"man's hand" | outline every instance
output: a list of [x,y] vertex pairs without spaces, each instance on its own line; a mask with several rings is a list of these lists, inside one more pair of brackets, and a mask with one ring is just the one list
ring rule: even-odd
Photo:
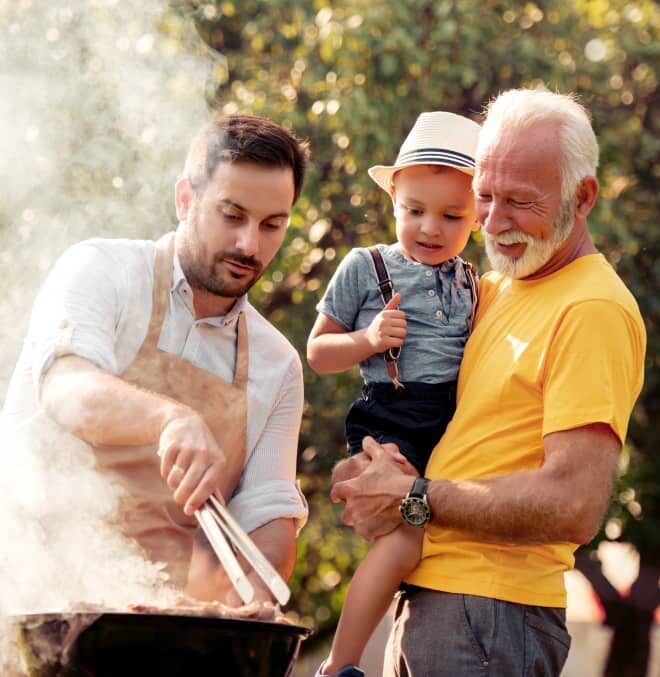
[[353,527],[357,533],[370,540],[388,533],[403,522],[398,509],[400,502],[412,485],[412,478],[420,475],[409,462],[404,459],[394,444],[379,445],[372,437],[364,437],[363,448],[366,459],[360,454],[346,461],[346,466],[333,476],[336,482],[331,490],[331,497],[334,502],[344,501],[346,505],[343,517],[345,523]]
[[401,298],[400,293],[395,293],[383,309],[372,321],[366,331],[366,338],[376,354],[392,348],[401,347],[407,334],[407,325],[406,316],[404,312],[398,309]]
[[[406,467],[406,472],[413,472],[414,470],[406,458],[399,450],[397,445],[393,443],[387,443],[383,445],[378,445],[372,437],[365,437],[363,440],[363,451],[341,461],[336,464],[332,471],[331,481],[333,485],[356,477],[366,470],[372,459],[370,452],[374,450],[377,455],[382,450],[388,453],[393,461],[401,465]],[[335,502],[339,502],[338,498]]]
[[[174,492],[174,501],[183,506],[186,515],[192,515],[216,489],[225,466],[225,458],[212,433],[200,415],[192,409],[167,397],[138,388],[116,376],[103,371],[87,360],[74,356],[66,356],[56,360],[46,375],[42,389],[42,400],[45,410],[58,424],[92,445],[105,446],[158,445],[158,453],[161,458],[161,475]],[[225,500],[217,493],[219,500]]]
[[161,475],[173,492],[173,498],[189,516],[194,514],[214,492],[218,496],[217,487],[226,463],[225,457],[213,435],[201,416],[192,410],[182,407],[180,411],[166,423],[160,436],[158,454],[161,458]]

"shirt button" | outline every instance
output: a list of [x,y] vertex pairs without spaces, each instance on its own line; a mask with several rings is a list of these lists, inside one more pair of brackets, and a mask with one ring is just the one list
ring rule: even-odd
[[433,274],[431,270],[428,270],[425,272],[426,276],[432,276],[432,274]]
[[431,289],[429,290],[428,291],[428,295],[432,297],[433,296],[435,295],[435,290]]
[[435,313],[435,316],[439,318],[442,318],[443,316],[443,314],[441,310],[437,310]]

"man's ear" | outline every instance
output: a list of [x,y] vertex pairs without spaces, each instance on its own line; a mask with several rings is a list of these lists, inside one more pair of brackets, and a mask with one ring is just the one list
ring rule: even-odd
[[592,176],[587,176],[578,185],[575,198],[575,216],[585,219],[593,208],[599,193],[599,183],[596,177]]
[[188,178],[182,177],[175,183],[175,204],[177,217],[179,221],[185,221],[187,217],[194,195],[194,191]]

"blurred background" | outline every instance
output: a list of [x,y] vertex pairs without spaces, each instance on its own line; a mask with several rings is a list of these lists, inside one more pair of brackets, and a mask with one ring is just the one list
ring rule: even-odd
[[[577,93],[590,111],[601,148],[601,197],[590,221],[594,241],[636,295],[649,333],[645,386],[635,410],[621,462],[619,480],[601,535],[578,555],[579,571],[569,579],[574,645],[567,670],[583,676],[644,677],[651,645],[648,639],[658,601],[660,554],[660,228],[658,223],[659,127],[658,71],[660,10],[654,1],[596,0],[513,2],[494,0],[399,0],[393,3],[364,0],[257,1],[125,0],[18,0],[0,3],[0,134],[3,159],[0,165],[0,276],[6,287],[0,301],[0,398],[4,396],[38,287],[57,257],[73,242],[92,236],[153,238],[174,227],[173,190],[190,138],[211,111],[261,114],[286,125],[312,144],[312,161],[304,193],[297,203],[285,247],[251,294],[251,300],[303,353],[317,302],[337,264],[350,248],[394,240],[389,199],[366,176],[369,165],[392,161],[417,115],[424,110],[448,110],[478,119],[484,104],[502,89],[523,86]],[[316,630],[303,651],[322,653],[335,625],[350,578],[367,546],[341,525],[339,509],[328,501],[330,467],[344,454],[343,417],[360,384],[358,370],[321,378],[306,368],[306,405],[299,452],[299,474],[310,505],[310,520],[301,535],[289,617]],[[468,257],[483,271],[487,268],[478,233],[469,246]],[[302,657],[296,675],[304,677],[315,659]]]

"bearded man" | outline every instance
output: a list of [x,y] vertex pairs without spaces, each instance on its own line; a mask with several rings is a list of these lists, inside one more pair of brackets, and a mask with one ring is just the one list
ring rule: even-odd
[[[98,469],[123,487],[125,495],[118,521],[125,536],[135,539],[151,562],[165,562],[171,585],[201,599],[238,603],[214,554],[199,533],[194,515],[212,493],[228,503],[229,510],[286,579],[295,567],[295,532],[306,519],[307,507],[295,481],[297,443],[303,403],[302,369],[298,354],[288,341],[249,304],[246,293],[272,261],[284,240],[292,208],[301,191],[308,155],[307,147],[285,129],[268,120],[251,116],[229,116],[213,119],[194,140],[174,192],[179,228],[156,241],[93,239],[75,245],[61,257],[39,293],[22,353],[10,384],[2,418],[5,427],[30,422],[41,415],[90,444]],[[270,591],[253,571],[249,575],[257,600],[271,600]]]
[[365,537],[377,537],[405,521],[425,527],[423,557],[400,594],[385,660],[387,677],[559,676],[571,642],[565,626],[564,572],[573,566],[573,551],[596,534],[610,495],[632,408],[642,386],[646,336],[635,300],[590,238],[587,221],[598,196],[598,145],[586,111],[573,97],[543,91],[510,90],[491,102],[480,136],[474,181],[477,212],[493,271],[482,276],[475,328],[467,343],[459,375],[456,413],[429,461],[424,478],[413,478],[414,473],[394,450],[365,437],[364,453],[337,466],[333,497],[346,503],[344,520]]

